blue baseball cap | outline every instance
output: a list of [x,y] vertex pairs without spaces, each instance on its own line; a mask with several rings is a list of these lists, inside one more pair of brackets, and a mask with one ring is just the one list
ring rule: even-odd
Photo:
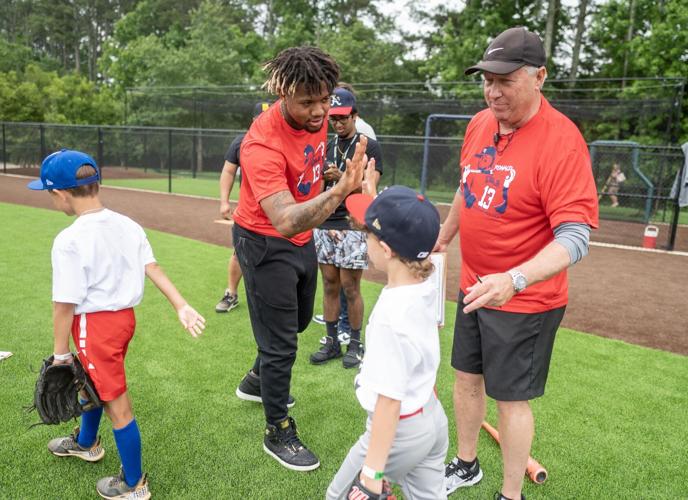
[[352,108],[356,106],[356,100],[353,94],[349,91],[341,87],[336,87],[331,96],[331,106],[329,111],[329,115],[350,115],[352,111]]
[[438,238],[440,227],[440,215],[435,206],[421,194],[405,186],[395,185],[386,189],[374,199],[368,195],[359,193],[351,195],[346,199],[346,206],[350,214],[357,222],[362,223],[379,239],[387,244],[395,253],[409,260],[422,260],[428,257],[432,251]]
[[[100,181],[100,173],[97,165],[94,159],[90,156],[82,152],[71,150],[64,149],[51,154],[44,159],[41,166],[40,179],[28,183],[27,187],[34,190],[57,189],[67,189],[94,183]],[[96,171],[96,175],[81,179],[77,179],[76,175],[79,168],[84,165],[91,165]]]

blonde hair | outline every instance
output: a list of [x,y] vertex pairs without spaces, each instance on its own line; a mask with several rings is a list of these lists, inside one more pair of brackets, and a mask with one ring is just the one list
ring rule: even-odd
[[430,258],[426,258],[421,260],[412,260],[402,257],[397,254],[397,258],[409,268],[414,277],[420,279],[424,280],[428,279],[433,272],[435,267]]
[[[93,182],[93,183],[66,189],[65,191],[69,192],[72,196],[77,198],[82,197],[93,197],[97,195],[99,191],[99,182]],[[96,175],[97,171],[92,165],[84,164],[77,170],[76,177],[78,179],[83,179]]]

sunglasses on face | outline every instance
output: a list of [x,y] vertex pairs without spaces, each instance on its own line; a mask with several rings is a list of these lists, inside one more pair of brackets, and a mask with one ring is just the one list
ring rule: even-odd
[[330,115],[329,118],[330,123],[334,123],[333,124],[338,122],[343,123],[347,121],[351,118],[351,115]]

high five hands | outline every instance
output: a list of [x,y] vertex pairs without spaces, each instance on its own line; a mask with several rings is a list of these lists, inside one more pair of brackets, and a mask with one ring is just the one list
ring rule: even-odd
[[368,195],[372,189],[374,197],[377,188],[376,175],[372,175],[375,170],[375,160],[367,157],[366,153],[368,138],[362,134],[359,141],[356,145],[353,157],[346,160],[346,168],[336,185],[347,195],[362,188]]

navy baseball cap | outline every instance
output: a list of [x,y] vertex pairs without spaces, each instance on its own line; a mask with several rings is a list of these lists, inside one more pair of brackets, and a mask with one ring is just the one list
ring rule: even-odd
[[329,111],[329,115],[350,115],[353,109],[356,105],[356,100],[353,94],[348,90],[341,87],[335,88],[331,97],[331,106]]
[[351,195],[346,199],[346,206],[350,214],[357,222],[362,223],[379,239],[387,244],[395,253],[409,260],[421,260],[427,258],[432,251],[438,238],[440,227],[440,214],[434,205],[422,195],[405,186],[395,185],[386,189],[374,199],[368,195],[359,193]]
[[254,118],[258,117],[261,113],[268,110],[270,106],[270,103],[261,101],[262,102],[258,102],[254,105],[252,117]]
[[504,31],[491,42],[484,53],[481,61],[465,70],[466,76],[481,70],[496,74],[508,74],[526,65],[537,67],[545,66],[546,58],[543,42],[537,34],[530,32],[524,27],[514,27]]
[[[41,166],[40,179],[28,183],[27,187],[34,190],[57,189],[67,189],[94,183],[100,181],[100,172],[94,159],[90,156],[82,152],[72,150],[62,149],[62,150],[51,154],[44,159]],[[78,169],[84,165],[90,165],[95,169],[96,174],[87,178],[79,179],[76,177]]]

